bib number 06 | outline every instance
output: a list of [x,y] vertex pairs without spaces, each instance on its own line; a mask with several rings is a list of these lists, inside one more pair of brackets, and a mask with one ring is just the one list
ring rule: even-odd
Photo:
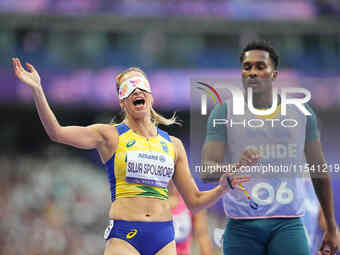
[[[254,201],[260,205],[268,205],[272,203],[273,203],[275,199],[278,203],[283,205],[288,204],[292,202],[294,198],[294,192],[287,186],[287,182],[281,182],[276,193],[276,195],[273,186],[268,183],[262,182],[263,183],[258,183],[252,188],[251,192],[252,198],[253,196]],[[260,193],[265,190],[267,194],[266,198],[260,197]]]

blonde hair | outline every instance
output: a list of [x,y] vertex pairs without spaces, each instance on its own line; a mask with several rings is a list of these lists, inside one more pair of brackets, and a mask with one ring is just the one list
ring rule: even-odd
[[[167,126],[173,125],[174,124],[181,125],[181,122],[177,120],[176,113],[173,114],[171,118],[167,118],[158,113],[151,107],[151,120],[154,125],[158,126],[159,124]],[[117,92],[118,93],[121,84],[124,76],[125,75],[130,72],[137,72],[141,73],[147,80],[147,77],[145,73],[140,68],[136,67],[131,67],[127,69],[118,74],[115,79]],[[123,111],[119,114],[121,115],[120,117],[122,120],[118,123],[114,120],[111,122],[115,124],[119,124],[125,121],[127,115],[125,111]]]

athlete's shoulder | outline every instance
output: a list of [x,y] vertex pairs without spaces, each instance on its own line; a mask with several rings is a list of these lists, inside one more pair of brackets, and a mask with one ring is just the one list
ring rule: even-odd
[[184,158],[183,157],[186,153],[185,154],[185,150],[182,140],[174,136],[170,136],[170,138],[172,142],[174,149],[175,153],[175,157],[176,159],[180,158]]
[[309,104],[305,103],[304,105],[308,111],[312,115],[307,116],[306,129],[306,141],[309,142],[310,142],[317,139],[319,136],[319,131],[317,117],[315,113],[311,107],[310,108]]
[[177,150],[181,150],[185,151],[185,147],[181,139],[177,137],[173,136],[170,136],[170,138],[173,144],[175,149]]
[[127,126],[127,124],[123,122],[121,123],[113,123],[108,126],[111,126],[111,129],[115,129],[114,130],[117,134],[119,136],[125,133],[131,129]]
[[215,105],[215,107],[214,107],[209,115],[209,120],[211,121],[213,119],[220,118],[218,119],[226,118],[227,112],[227,104],[228,103],[224,102],[223,103]]
[[170,136],[166,131],[159,128],[157,128],[158,135],[164,139],[168,142],[172,142]]
[[111,137],[110,138],[114,137],[118,137],[118,132],[114,125],[110,124],[94,124],[90,126],[89,127],[93,130],[94,130],[104,137],[105,138]]
[[111,131],[114,129],[112,125],[110,124],[97,123],[95,124],[94,124],[87,126],[91,129],[99,131],[105,131],[111,129]]
[[182,145],[183,144],[181,140],[181,139],[178,138],[174,136],[169,136],[171,141],[175,146]]
[[[98,151],[104,163],[105,162],[106,162],[108,158],[106,154],[107,154],[108,150],[110,152],[109,154],[114,152],[118,143],[118,133],[113,126],[114,125],[108,124],[94,124],[88,127],[89,128],[90,128],[92,132],[94,132],[98,138],[96,148]],[[107,159],[104,162],[103,158]]]

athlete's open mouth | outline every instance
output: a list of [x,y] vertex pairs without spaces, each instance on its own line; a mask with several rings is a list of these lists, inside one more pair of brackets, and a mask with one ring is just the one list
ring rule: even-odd
[[134,105],[136,106],[140,105],[144,105],[145,103],[145,99],[141,98],[136,98],[133,102]]

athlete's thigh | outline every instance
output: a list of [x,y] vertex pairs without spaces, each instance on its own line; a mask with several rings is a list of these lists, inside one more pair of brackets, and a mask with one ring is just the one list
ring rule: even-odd
[[140,253],[131,245],[127,242],[123,240],[116,238],[112,238],[108,240],[107,240],[105,249],[104,254],[105,255],[140,255]]
[[230,239],[228,240],[226,239],[223,243],[223,254],[226,255],[250,255],[248,254],[255,255],[264,255],[266,254],[266,250],[264,244],[258,242],[253,239],[243,238],[245,237],[238,239],[240,240],[236,241],[236,236],[233,243],[230,243]]
[[268,246],[268,254],[273,255],[310,255],[310,250],[303,225],[300,219],[293,219],[295,220],[290,220],[283,226],[279,230],[275,231],[275,232]]
[[160,250],[155,254],[157,255],[174,255],[178,254],[176,252],[176,244],[174,240],[172,241],[166,245]]
[[223,254],[226,255],[266,255],[266,248],[264,238],[259,231],[257,231],[250,225],[243,220],[237,221],[230,220],[226,225],[226,229],[224,234],[223,245]]

